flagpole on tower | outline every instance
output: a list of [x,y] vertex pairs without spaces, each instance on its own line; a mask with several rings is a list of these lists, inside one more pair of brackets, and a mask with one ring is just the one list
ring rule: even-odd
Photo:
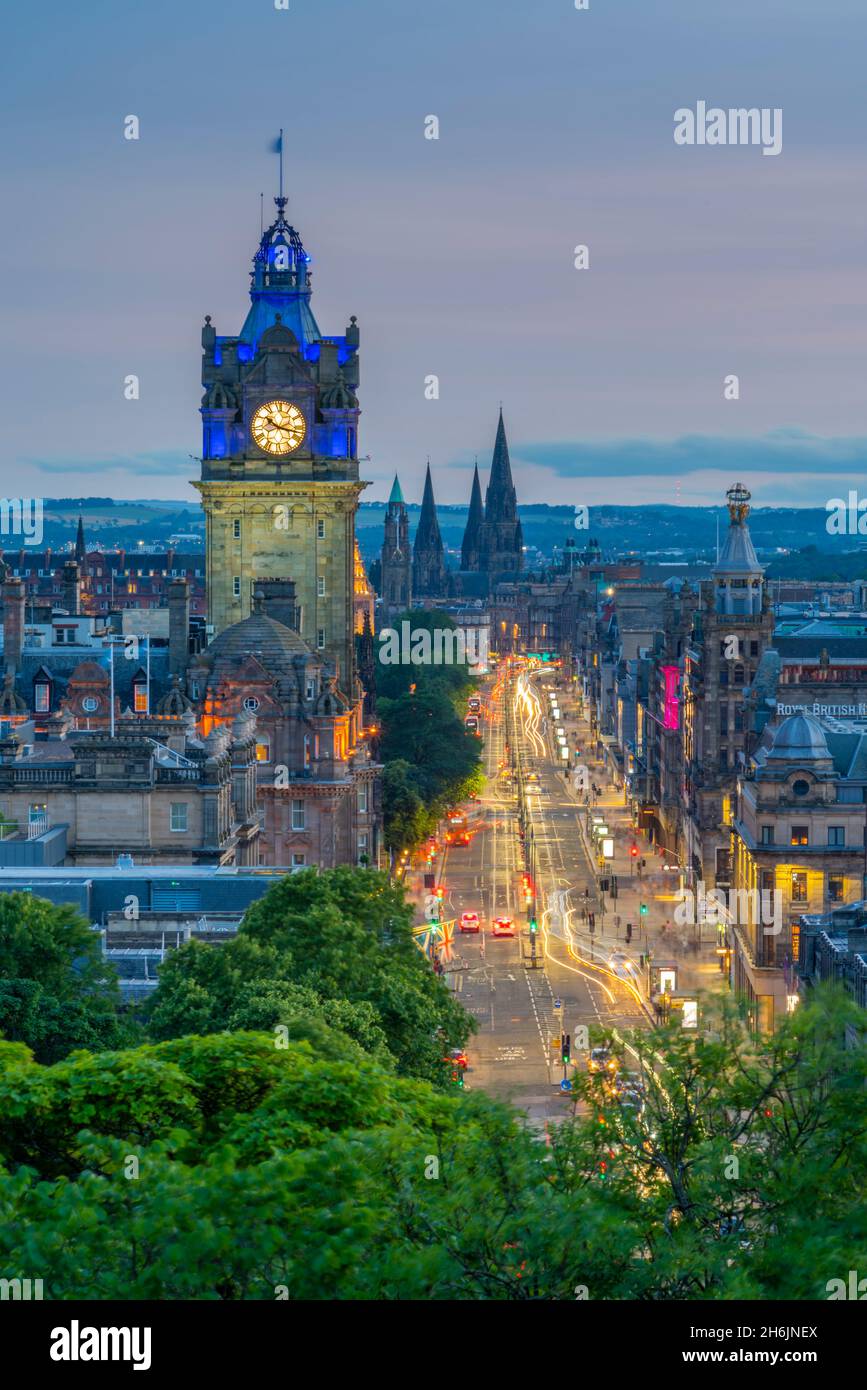
[[279,139],[279,193],[282,200],[283,195],[283,128],[280,128]]

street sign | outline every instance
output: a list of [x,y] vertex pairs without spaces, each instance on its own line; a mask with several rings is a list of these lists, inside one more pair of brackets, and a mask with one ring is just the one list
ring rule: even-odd
[[566,1093],[571,1092],[572,1088],[572,1081],[569,1079],[563,1079],[560,1083],[560,1091]]
[[560,1012],[562,1009],[562,1001],[559,999],[555,999],[553,1007],[555,1012]]

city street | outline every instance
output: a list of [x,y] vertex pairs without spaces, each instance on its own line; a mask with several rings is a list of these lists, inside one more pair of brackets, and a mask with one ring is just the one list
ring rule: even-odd
[[[466,1084],[515,1101],[537,1122],[558,1118],[570,1111],[569,1097],[558,1088],[564,1074],[559,1047],[561,1031],[574,1036],[580,1026],[622,1030],[647,1023],[649,1016],[641,1004],[627,964],[610,960],[616,945],[610,916],[604,933],[598,923],[595,939],[577,918],[585,887],[592,894],[593,874],[578,825],[578,811],[571,785],[555,762],[549,732],[544,732],[535,679],[519,676],[510,688],[502,679],[486,695],[484,726],[486,786],[482,799],[470,810],[471,844],[447,849],[441,869],[445,917],[459,919],[463,911],[478,911],[483,929],[478,936],[455,933],[455,959],[448,968],[448,978],[465,1008],[478,1020],[480,1031],[469,1043],[470,1066]],[[533,778],[526,835],[534,856],[538,932],[536,965],[531,962],[531,936],[522,888],[523,860],[515,779],[508,781],[506,698],[512,698],[515,750],[524,778]],[[516,937],[493,939],[490,924],[499,915],[513,918]],[[584,1054],[573,1047],[573,1060],[583,1066]]]

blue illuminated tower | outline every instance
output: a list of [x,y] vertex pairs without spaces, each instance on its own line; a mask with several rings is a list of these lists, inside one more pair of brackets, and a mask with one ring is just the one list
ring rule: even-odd
[[209,619],[216,633],[249,615],[257,579],[294,580],[301,636],[333,664],[343,691],[352,696],[354,667],[353,602],[355,513],[364,484],[358,480],[358,432],[359,332],[354,315],[343,335],[322,335],[313,314],[310,260],[298,233],[286,218],[286,197],[275,197],[277,217],[263,235],[252,265],[249,311],[238,336],[218,335],[208,316],[202,331],[203,445],[200,492],[206,517]]

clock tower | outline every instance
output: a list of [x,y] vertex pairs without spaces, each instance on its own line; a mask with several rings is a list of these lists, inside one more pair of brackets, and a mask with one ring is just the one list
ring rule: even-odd
[[207,317],[202,331],[203,441],[201,480],[196,483],[206,515],[208,617],[215,634],[251,615],[257,581],[287,578],[295,583],[297,631],[334,669],[339,687],[354,701],[354,622],[353,609],[355,514],[364,483],[359,481],[357,438],[359,409],[357,400],[359,331],[354,316],[343,336],[322,336],[312,312],[310,258],[285,214],[287,198],[276,197],[277,217],[263,236],[253,262],[250,311],[238,336],[219,336]]

